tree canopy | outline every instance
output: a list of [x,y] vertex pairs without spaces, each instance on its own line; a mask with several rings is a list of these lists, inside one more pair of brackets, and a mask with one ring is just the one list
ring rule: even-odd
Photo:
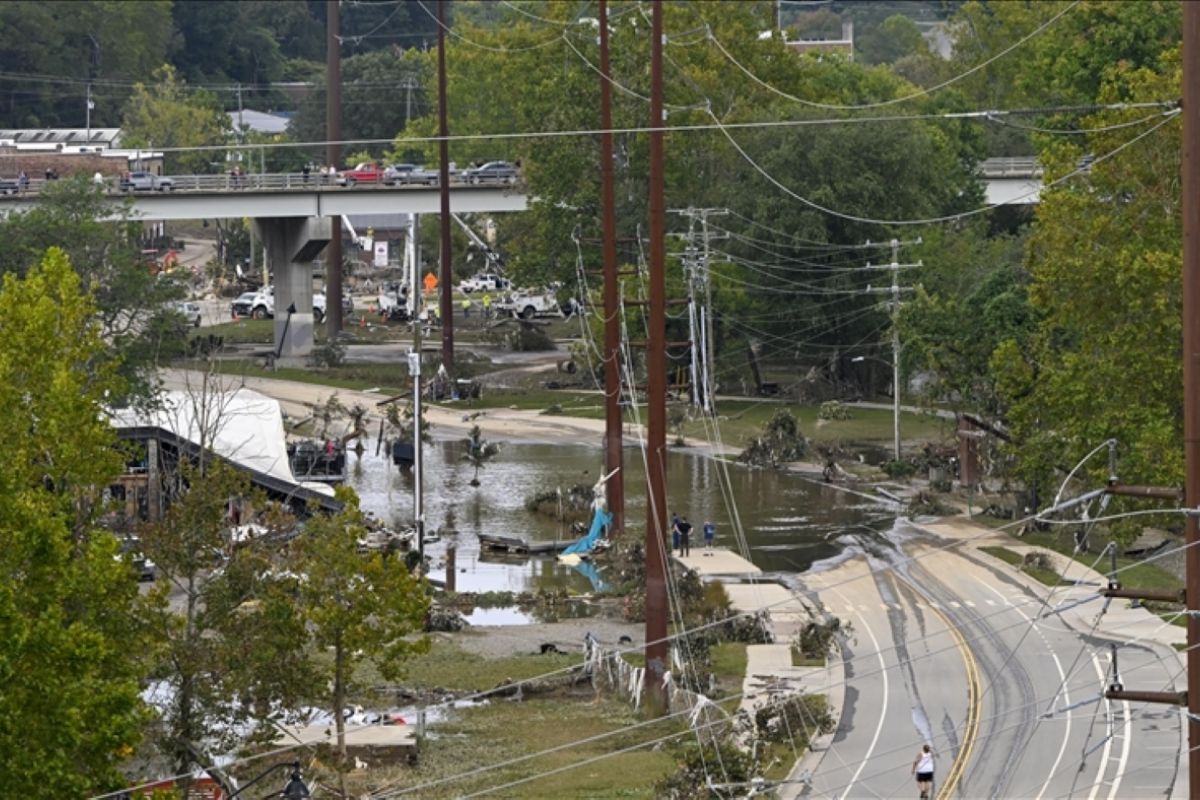
[[113,365],[97,359],[104,347],[94,307],[62,250],[52,249],[23,276],[8,273],[0,290],[0,400],[7,412],[0,417],[6,464],[0,475],[0,631],[0,781],[7,793],[27,797],[85,796],[124,785],[117,767],[138,740],[143,714],[138,690],[145,642],[137,625],[132,624],[138,586],[127,563],[119,559],[114,538],[96,527],[102,507],[99,493],[120,470],[120,455],[101,409],[106,394],[120,389]]

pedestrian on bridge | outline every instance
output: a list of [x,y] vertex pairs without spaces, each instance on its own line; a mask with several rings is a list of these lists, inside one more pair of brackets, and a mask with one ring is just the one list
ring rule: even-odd
[[710,520],[706,520],[703,525],[703,531],[705,546],[704,556],[708,556],[712,555],[712,550],[714,542],[716,529],[714,523]]
[[929,744],[925,744],[919,752],[913,762],[912,771],[915,776],[920,792],[920,800],[929,800],[934,774],[934,758]]
[[690,534],[692,530],[692,525],[687,521],[686,517],[681,517],[677,526],[679,531],[680,547],[680,556],[685,557],[690,556]]

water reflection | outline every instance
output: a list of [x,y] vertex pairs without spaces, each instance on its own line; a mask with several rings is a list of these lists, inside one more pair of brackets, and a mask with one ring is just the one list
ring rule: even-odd
[[[474,470],[462,459],[463,447],[457,440],[426,444],[426,529],[456,527],[458,534],[426,546],[436,566],[430,577],[445,580],[444,556],[447,543],[455,547],[458,591],[530,591],[560,589],[588,591],[593,587],[587,577],[552,560],[494,561],[480,558],[477,535],[481,533],[538,540],[577,539],[563,524],[525,511],[524,500],[535,493],[577,483],[593,484],[601,468],[601,449],[579,445],[506,444],[497,458],[480,470],[481,487],[468,485]],[[668,510],[686,515],[696,528],[692,544],[702,546],[701,525],[706,518],[716,522],[719,545],[736,548],[730,493],[746,534],[753,561],[765,571],[802,571],[814,562],[834,555],[841,549],[836,540],[840,534],[865,525],[873,529],[890,526],[895,513],[862,497],[792,475],[722,464],[711,459],[673,452],[668,460]],[[412,521],[412,476],[400,473],[382,453],[367,452],[360,462],[351,455],[351,485],[359,492],[363,508],[400,527]],[[627,450],[627,527],[633,535],[643,536],[645,513],[645,478],[639,451]],[[729,492],[723,489],[722,475],[728,475]]]

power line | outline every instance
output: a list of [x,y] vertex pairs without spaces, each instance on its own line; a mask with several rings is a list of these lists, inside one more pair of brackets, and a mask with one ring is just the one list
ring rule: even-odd
[[504,53],[526,52],[538,49],[558,42],[561,37],[557,36],[533,45],[513,48],[505,47],[498,47],[482,44],[466,37],[454,30],[452,26],[447,25],[438,19],[436,14],[430,11],[422,0],[416,0],[417,5],[439,25],[445,32],[471,46],[491,52]]
[[[884,226],[905,226],[934,224],[959,220],[994,210],[1002,204],[990,204],[964,212],[920,219],[882,219],[860,216],[843,212],[827,207],[800,194],[786,186],[753,159],[720,122],[711,109],[707,112],[733,147],[752,168],[783,192],[804,205],[828,215],[854,222]],[[1177,108],[1164,113],[1164,120],[1117,147],[1051,182],[1013,198],[1010,203],[1036,196],[1090,170],[1092,166],[1106,161],[1155,132],[1181,115]]]
[[1033,31],[990,58],[954,77],[928,88],[922,88],[912,93],[887,100],[860,104],[831,104],[807,100],[780,90],[757,77],[734,57],[709,30],[709,38],[726,59],[755,82],[766,89],[780,96],[803,105],[828,110],[838,110],[845,111],[870,109],[884,107],[926,96],[966,78],[1017,49],[1044,31],[1067,13],[1079,5],[1080,0],[1074,0],[1070,4]]

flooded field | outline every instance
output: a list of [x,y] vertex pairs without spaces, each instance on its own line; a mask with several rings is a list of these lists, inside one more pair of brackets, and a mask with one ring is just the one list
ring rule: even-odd
[[[539,492],[595,482],[602,465],[600,448],[580,445],[505,444],[497,458],[479,471],[480,487],[469,486],[475,470],[463,459],[464,445],[458,441],[442,441],[425,445],[425,498],[427,531],[446,527],[450,511],[459,535],[426,545],[434,566],[430,577],[444,581],[446,546],[455,546],[455,577],[458,591],[532,591],[556,588],[588,590],[593,586],[587,575],[549,559],[493,561],[480,559],[478,533],[538,540],[575,539],[568,526],[525,510],[525,499]],[[671,512],[683,514],[694,524],[693,545],[703,544],[699,529],[706,518],[717,524],[718,544],[736,549],[731,520],[739,515],[754,563],[769,572],[796,572],[839,552],[835,539],[843,533],[890,526],[895,514],[874,502],[794,475],[727,465],[691,453],[671,452],[668,464],[668,495]],[[412,475],[402,473],[383,456],[368,452],[360,462],[351,454],[349,483],[360,493],[363,508],[400,527],[412,522]],[[645,472],[638,449],[627,449],[627,529],[632,536],[645,536]]]

